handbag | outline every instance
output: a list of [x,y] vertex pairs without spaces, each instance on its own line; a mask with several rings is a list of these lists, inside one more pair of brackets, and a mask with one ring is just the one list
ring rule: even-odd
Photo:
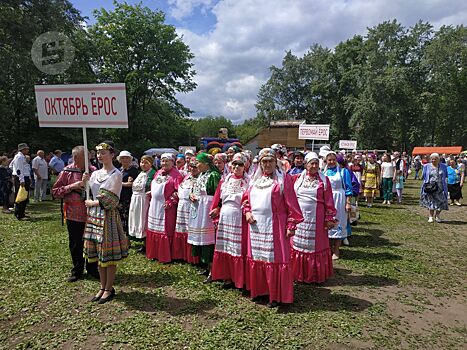
[[28,196],[28,192],[26,190],[24,186],[20,186],[15,200],[15,204],[16,202],[17,204],[26,200],[27,200]]
[[436,182],[429,182],[424,184],[424,192],[429,194],[434,193],[437,191],[438,191],[438,183]]

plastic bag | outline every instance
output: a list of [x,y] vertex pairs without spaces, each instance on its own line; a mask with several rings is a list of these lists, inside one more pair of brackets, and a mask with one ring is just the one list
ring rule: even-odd
[[15,203],[19,203],[24,201],[27,200],[28,196],[28,194],[24,186],[20,186],[16,198]]

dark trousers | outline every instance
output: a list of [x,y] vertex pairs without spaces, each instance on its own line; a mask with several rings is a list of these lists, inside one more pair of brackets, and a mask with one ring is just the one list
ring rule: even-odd
[[392,178],[382,178],[383,190],[383,199],[387,201],[391,201],[392,199],[393,180]]
[[[70,220],[66,220],[69,237],[69,247],[71,255],[73,266],[71,271],[71,275],[79,277],[83,276],[85,264],[85,260],[83,256],[83,249],[84,245],[83,236],[85,228],[85,222],[79,222]],[[87,273],[97,277],[99,276],[97,266],[97,262],[92,263],[86,262],[86,267]]]
[[[21,219],[21,218],[25,217],[25,213],[26,207],[29,202],[30,181],[30,177],[24,177],[25,189],[26,190],[28,194],[28,198],[26,200],[19,203],[15,203],[15,209],[14,213],[17,219]],[[17,194],[19,190],[20,186],[19,176],[14,176],[15,194]]]

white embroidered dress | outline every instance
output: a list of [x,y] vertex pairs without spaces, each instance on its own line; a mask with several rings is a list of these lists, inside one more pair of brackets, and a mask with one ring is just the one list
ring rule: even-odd
[[196,201],[191,203],[190,208],[190,214],[188,226],[188,243],[192,245],[199,246],[213,245],[215,242],[215,231],[213,222],[209,215],[209,213],[213,200],[213,196],[207,194],[206,187],[207,182],[211,172],[207,172],[199,175],[195,184],[191,192],[199,199]]
[[139,239],[146,238],[146,230],[147,218],[149,206],[149,201],[146,195],[145,189],[148,176],[147,172],[141,171],[132,184],[132,196],[130,204],[129,215],[129,235]]
[[242,219],[243,217],[241,207],[242,197],[244,192],[247,188],[247,184],[244,178],[236,178],[230,174],[226,179],[221,188],[221,198],[222,205],[220,213],[215,250],[217,251],[226,253],[233,256],[242,256]]

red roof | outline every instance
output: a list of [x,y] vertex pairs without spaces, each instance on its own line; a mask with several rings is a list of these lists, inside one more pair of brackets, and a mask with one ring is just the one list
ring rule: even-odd
[[462,146],[448,146],[444,147],[414,147],[413,152],[412,150],[412,155],[422,155],[434,153],[443,154],[443,153],[448,155],[451,154],[460,154],[462,151]]

